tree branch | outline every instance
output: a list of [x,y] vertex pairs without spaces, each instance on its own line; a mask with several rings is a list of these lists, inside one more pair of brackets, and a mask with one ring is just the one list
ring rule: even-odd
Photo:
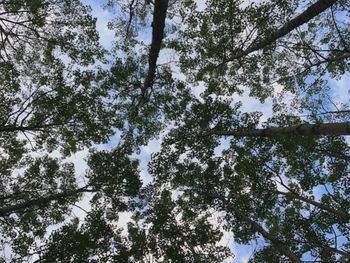
[[256,39],[250,47],[243,51],[239,52],[234,56],[228,59],[226,62],[235,60],[243,57],[253,52],[263,48],[271,44],[281,37],[283,37],[295,29],[308,22],[318,15],[325,11],[338,1],[335,0],[320,0],[315,3],[309,7],[303,12],[299,15],[292,19],[280,28],[268,36],[262,39]]

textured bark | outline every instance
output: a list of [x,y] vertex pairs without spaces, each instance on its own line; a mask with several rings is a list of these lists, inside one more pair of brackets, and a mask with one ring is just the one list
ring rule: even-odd
[[350,214],[349,214],[345,212],[331,207],[315,201],[309,198],[299,195],[295,193],[290,192],[286,192],[276,191],[276,193],[282,195],[296,199],[303,201],[314,206],[337,216],[347,221],[350,221]]
[[142,93],[142,97],[144,97],[147,90],[152,87],[154,81],[156,69],[156,65],[159,54],[161,47],[162,41],[164,37],[164,33],[165,21],[167,12],[168,4],[168,0],[155,0],[154,5],[153,20],[152,27],[153,25],[152,32],[152,40],[150,49],[149,53],[148,64],[148,72],[144,84]]
[[271,44],[280,38],[286,35],[295,29],[308,22],[318,15],[325,11],[338,1],[335,0],[320,0],[315,3],[309,7],[303,12],[288,22],[283,26],[268,36],[262,39],[256,39],[250,47],[243,51],[230,58],[228,61],[233,61],[231,60],[239,59],[253,52],[263,48]]
[[260,129],[245,130],[231,131],[227,131],[213,130],[209,132],[209,135],[220,135],[224,136],[245,137],[266,137],[289,136],[298,135],[305,136],[328,135],[350,135],[350,122],[345,122],[341,123],[333,123],[311,124],[302,124],[294,126],[287,127],[283,127]]
[[43,207],[47,205],[51,202],[57,200],[63,200],[66,198],[74,196],[84,192],[93,192],[93,190],[90,190],[86,188],[81,188],[74,190],[50,195],[30,200],[13,205],[8,206],[6,207],[0,208],[0,217],[3,217],[11,214],[17,212],[22,211],[26,209],[32,208]]

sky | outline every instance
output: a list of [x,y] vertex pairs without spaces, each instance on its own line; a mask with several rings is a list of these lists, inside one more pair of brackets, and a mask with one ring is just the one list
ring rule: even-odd
[[[82,2],[91,6],[92,8],[92,13],[97,19],[97,29],[100,35],[100,42],[106,49],[110,49],[112,46],[114,32],[108,29],[108,24],[113,18],[114,14],[103,7],[107,1],[102,0],[98,1],[90,0],[83,0]],[[243,263],[247,263],[253,252],[259,245],[256,241],[248,245],[238,245],[234,243],[234,239],[230,233],[225,233],[221,244],[227,244],[231,249],[235,255],[234,260],[230,260],[226,262]],[[146,146],[142,147],[141,151],[139,155],[134,155],[135,158],[139,158],[141,162],[140,169],[144,184],[146,184],[152,180],[152,178],[147,171],[147,165],[150,159],[151,154],[160,150],[160,141],[156,140],[151,140]],[[272,101],[268,99],[263,104],[256,99],[249,97],[247,92],[236,98],[244,103],[242,110],[247,112],[259,110],[264,113],[262,121],[266,120],[270,116],[272,115]],[[330,80],[333,91],[333,99],[339,103],[348,103],[349,99],[349,90],[348,83],[350,83],[350,75],[345,75],[341,80]],[[82,174],[87,168],[85,161],[87,153],[87,151],[77,153],[70,159],[75,162],[77,174]],[[110,149],[119,142],[118,134],[112,138],[108,144],[96,146],[99,149]],[[126,213],[121,215],[120,226],[125,226],[127,221],[129,220],[129,214]],[[85,209],[89,209],[88,199],[83,199],[79,205]],[[163,51],[160,56],[160,61],[165,61],[169,59],[169,54]],[[84,217],[84,212],[76,208],[74,210],[75,214],[81,217]],[[198,97],[203,89],[202,87],[197,87],[194,92]],[[227,140],[223,140],[218,153],[220,149],[227,147],[228,142]],[[205,8],[204,1],[199,1],[199,9]],[[275,85],[275,92],[278,93],[281,87]],[[287,102],[290,102],[293,96],[290,93],[290,97],[287,96]],[[146,35],[144,39],[148,39]],[[118,12],[118,10],[113,11]]]

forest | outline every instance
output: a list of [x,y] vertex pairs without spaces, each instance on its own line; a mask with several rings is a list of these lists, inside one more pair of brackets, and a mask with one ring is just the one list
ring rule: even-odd
[[[44,262],[79,263],[115,262],[154,263],[211,263],[350,262],[350,0],[4,0],[0,0],[0,263]],[[107,40],[101,32],[100,21],[108,20],[104,29],[112,38]],[[96,7],[103,11],[96,17]]]

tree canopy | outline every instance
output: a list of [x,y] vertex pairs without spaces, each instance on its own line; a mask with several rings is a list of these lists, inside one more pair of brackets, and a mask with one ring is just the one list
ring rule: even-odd
[[[308,260],[326,262],[348,262],[350,258],[350,119],[349,90],[341,91],[340,81],[347,81],[350,68],[350,3],[345,0],[279,0],[257,1],[235,0],[158,0],[150,1],[128,0],[107,0],[104,7],[113,17],[107,27],[115,33],[112,48],[106,51],[101,45],[92,8],[78,0],[0,0],[0,240],[2,253],[0,262],[231,262],[237,253],[225,238],[229,235],[235,244],[256,244],[248,262],[301,262]],[[148,159],[140,154],[150,142],[157,140],[160,149],[151,153]],[[84,169],[74,159],[80,154],[84,156]]]

